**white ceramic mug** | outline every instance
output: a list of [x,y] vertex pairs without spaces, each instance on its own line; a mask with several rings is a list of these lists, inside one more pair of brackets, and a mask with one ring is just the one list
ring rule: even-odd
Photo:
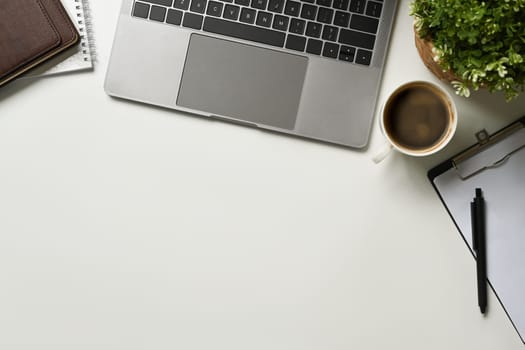
[[[449,93],[435,84],[425,81],[411,81],[400,86],[390,93],[381,110],[380,117],[380,128],[387,142],[387,146],[373,158],[374,163],[379,163],[389,155],[392,149],[411,156],[419,157],[431,155],[443,149],[450,141],[454,135],[457,127],[457,111],[454,101]],[[417,144],[418,139],[423,143]],[[428,145],[423,142],[428,140]]]

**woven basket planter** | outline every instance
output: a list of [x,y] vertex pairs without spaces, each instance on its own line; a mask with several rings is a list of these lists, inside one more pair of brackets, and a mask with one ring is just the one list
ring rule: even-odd
[[432,51],[434,46],[431,40],[422,39],[417,33],[414,28],[415,38],[415,44],[419,54],[426,67],[437,77],[441,80],[447,82],[458,81],[462,80],[454,74],[451,70],[445,71],[443,69],[434,59],[434,55]]

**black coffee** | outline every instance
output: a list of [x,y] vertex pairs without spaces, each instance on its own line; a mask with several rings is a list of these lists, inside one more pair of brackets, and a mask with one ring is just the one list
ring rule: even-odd
[[384,115],[385,121],[385,132],[400,146],[413,150],[419,150],[428,149],[439,144],[442,139],[446,136],[451,120],[451,116],[450,106],[442,92],[429,86],[414,84],[404,89],[391,98],[385,107]]

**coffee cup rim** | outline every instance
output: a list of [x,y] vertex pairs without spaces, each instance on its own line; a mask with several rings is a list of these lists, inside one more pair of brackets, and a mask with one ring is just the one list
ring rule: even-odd
[[[458,119],[457,111],[457,107],[450,93],[440,86],[430,81],[418,80],[408,81],[398,86],[389,93],[381,108],[380,119],[380,129],[383,135],[391,146],[398,151],[411,156],[420,157],[431,155],[436,153],[448,145],[456,132]],[[443,93],[446,98],[452,113],[452,122],[448,128],[446,136],[442,138],[441,142],[430,149],[424,150],[412,150],[401,146],[394,142],[386,132],[384,123],[385,121],[384,114],[386,106],[393,96],[407,88],[408,85],[418,84],[430,86]]]

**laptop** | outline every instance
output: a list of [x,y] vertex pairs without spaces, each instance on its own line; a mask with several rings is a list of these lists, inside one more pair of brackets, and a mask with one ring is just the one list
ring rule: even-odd
[[366,147],[368,141],[396,7],[398,0],[123,0],[105,83],[105,90],[109,95],[278,132],[358,148]]

